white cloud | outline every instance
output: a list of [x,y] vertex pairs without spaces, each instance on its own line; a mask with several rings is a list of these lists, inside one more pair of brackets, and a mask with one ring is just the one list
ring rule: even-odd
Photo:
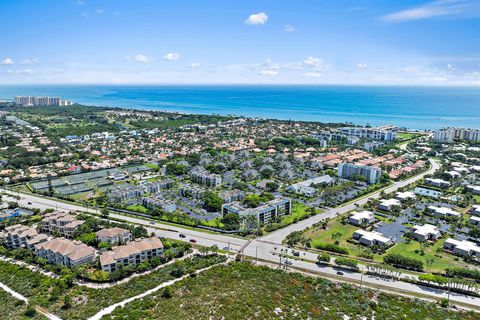
[[82,13],[81,11],[81,16],[87,18],[91,15],[87,12],[83,11]]
[[450,71],[454,71],[458,68],[454,65],[452,64],[447,64],[447,69],[449,69]]
[[78,0],[74,2],[78,5],[85,5],[86,3],[86,2],[82,0]]
[[303,64],[308,67],[310,67],[316,69],[320,69],[324,67],[325,65],[323,60],[315,57],[310,56],[303,61]]
[[287,24],[284,29],[286,32],[295,32],[296,30],[292,25],[288,24]]
[[21,69],[23,70],[18,70],[14,72],[17,74],[31,74],[35,73],[34,70],[30,69]]
[[306,72],[305,75],[306,77],[310,77],[317,78],[322,76],[322,74],[318,72]]
[[105,10],[100,8],[98,10],[97,8],[95,12],[98,14],[101,14],[105,12]]
[[250,25],[261,25],[265,24],[268,20],[268,17],[266,13],[262,12],[259,13],[253,14],[252,14],[245,20],[245,24]]
[[114,14],[115,16],[119,16],[120,14],[120,12],[119,11],[115,11]]
[[279,71],[278,71],[274,69],[264,69],[266,70],[261,70],[260,73],[261,75],[266,76],[275,76],[279,74]]
[[133,59],[134,61],[144,63],[148,63],[153,61],[153,59],[146,56],[142,54],[138,54],[133,57]]
[[193,68],[199,68],[201,66],[200,63],[196,62],[194,62],[190,64],[190,67]]
[[368,68],[368,64],[364,63],[360,63],[356,65],[357,69],[366,69]]
[[0,63],[3,65],[13,65],[14,63],[14,61],[10,58],[6,57],[8,58],[6,58]]
[[165,54],[163,57],[164,60],[171,61],[176,61],[180,59],[180,55],[177,53],[172,52]]
[[424,5],[392,13],[382,17],[383,21],[396,22],[418,20],[444,16],[465,16],[480,15],[480,2],[476,0],[436,0],[438,1],[433,1]]
[[19,63],[22,65],[31,65],[36,63],[39,61],[36,59],[27,59],[23,60]]

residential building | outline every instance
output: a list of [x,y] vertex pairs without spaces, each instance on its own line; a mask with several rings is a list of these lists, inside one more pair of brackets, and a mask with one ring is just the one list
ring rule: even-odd
[[445,241],[443,245],[444,249],[449,251],[459,256],[466,257],[475,257],[478,259],[480,256],[480,246],[473,242],[466,240],[458,240],[450,238]]
[[374,231],[370,232],[362,229],[359,229],[353,233],[352,238],[357,241],[361,244],[370,247],[374,246],[378,246],[384,248],[386,248],[394,244],[394,243],[391,239],[386,237],[382,234],[378,232]]
[[151,209],[156,208],[160,208],[164,211],[169,213],[174,212],[177,210],[177,205],[173,201],[166,199],[162,198],[161,195],[156,194],[158,195],[152,195],[148,197],[142,198],[142,203],[144,207]]
[[382,141],[394,141],[397,135],[398,127],[390,126],[384,126],[380,127],[345,127],[340,129],[341,133],[347,136],[353,136],[361,138]]
[[333,184],[334,180],[335,179],[326,174],[322,176],[310,179],[290,185],[286,190],[293,193],[298,193],[308,197],[312,197],[316,194],[317,190],[314,186],[323,186]]
[[343,162],[338,165],[338,176],[347,179],[352,179],[358,176],[363,176],[369,184],[374,184],[378,182],[381,176],[381,169],[377,167],[362,165]]
[[244,198],[244,192],[239,190],[228,190],[220,193],[219,196],[223,201],[224,203],[228,203],[236,201],[242,201]]
[[411,200],[415,200],[416,198],[416,197],[415,193],[408,191],[404,192],[397,192],[395,198],[396,199],[402,202],[408,201]]
[[435,131],[434,136],[434,141],[441,143],[452,143],[455,141],[463,140],[472,141],[480,141],[480,130],[477,129],[463,128],[447,127],[449,128],[443,128]]
[[[14,100],[17,105],[28,106],[50,106],[69,105],[74,104],[70,101],[66,100],[65,101],[58,97],[49,97],[45,96],[41,97],[29,96],[16,96]],[[71,104],[66,104],[69,103]]]
[[35,250],[35,254],[39,257],[46,259],[50,263],[70,267],[74,267],[82,264],[94,262],[96,254],[95,249],[79,241],[62,238],[55,238],[55,239],[40,243],[34,246]]
[[24,248],[28,250],[29,244],[39,243],[44,241],[44,237],[40,237],[37,231],[33,228],[18,224],[6,227],[4,231],[0,234],[0,238],[3,238],[6,247],[15,249],[18,248]]
[[427,178],[424,180],[426,184],[439,188],[447,188],[451,186],[451,183],[447,181],[442,179],[431,178]]
[[353,225],[356,226],[367,226],[375,222],[374,212],[363,210],[365,211],[356,211],[351,213],[348,218],[348,223]]
[[122,228],[116,227],[111,227],[113,228],[103,229],[96,232],[96,239],[100,242],[105,242],[111,244],[118,244],[125,243],[131,240],[131,232]]
[[213,174],[209,172],[202,167],[197,167],[192,170],[192,171],[190,175],[192,181],[201,184],[206,185],[211,187],[215,187],[221,185],[222,181],[222,179],[221,175],[215,174]]
[[110,251],[105,252],[100,255],[100,264],[103,271],[112,272],[117,270],[122,266],[130,265],[131,264],[136,265],[154,257],[161,256],[163,252],[163,245],[160,239],[155,237],[144,239],[139,239],[124,245],[115,247]]
[[401,202],[398,200],[394,198],[390,198],[392,199],[382,199],[377,206],[378,209],[381,210],[385,211],[389,211],[395,208],[396,207],[401,207]]
[[385,145],[384,144],[384,143],[376,141],[373,141],[369,142],[365,142],[364,145],[364,150],[366,150],[368,152],[372,152],[377,149]]
[[480,217],[480,205],[473,205],[470,211],[470,213],[471,215]]
[[480,226],[480,217],[478,216],[471,216],[469,220],[469,224],[470,223],[473,225],[478,226],[476,227]]
[[291,200],[287,198],[278,197],[266,203],[255,208],[246,208],[242,206],[239,202],[234,202],[227,204],[222,205],[222,217],[229,213],[233,213],[239,215],[240,219],[244,220],[251,216],[255,217],[258,223],[266,224],[272,221],[276,218],[291,214]]
[[429,206],[427,209],[430,213],[432,216],[444,219],[453,217],[454,218],[461,218],[461,213],[457,212],[450,208],[445,207]]
[[84,221],[75,219],[75,216],[62,212],[55,211],[50,213],[46,214],[39,224],[39,228],[44,232],[51,234],[57,233],[62,237],[71,238],[78,227],[84,223]]
[[425,225],[416,225],[412,227],[412,234],[414,239],[421,242],[428,241],[435,241],[439,238],[441,237],[441,233],[437,227],[433,225],[427,224],[423,224]]
[[465,188],[469,191],[476,195],[480,195],[480,186],[470,185],[469,185]]

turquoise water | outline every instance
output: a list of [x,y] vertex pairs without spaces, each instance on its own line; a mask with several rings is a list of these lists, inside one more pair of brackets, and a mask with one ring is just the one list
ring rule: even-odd
[[0,86],[0,98],[12,98],[16,95],[41,95],[58,96],[88,105],[126,107],[140,109],[177,111],[191,113],[214,114],[230,114],[254,117],[331,122],[351,122],[362,125],[378,125],[391,124],[414,129],[434,129],[445,126],[458,126],[480,128],[480,88],[409,87],[318,86],[112,86],[81,86],[39,85],[35,86]]

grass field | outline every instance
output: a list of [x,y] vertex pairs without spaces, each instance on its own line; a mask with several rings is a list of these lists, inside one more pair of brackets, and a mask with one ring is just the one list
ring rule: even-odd
[[393,320],[398,319],[461,320],[471,320],[480,318],[478,314],[445,310],[434,304],[366,289],[347,284],[336,284],[323,279],[304,276],[297,273],[289,273],[264,267],[256,267],[246,263],[234,263],[229,266],[216,267],[194,278],[188,278],[179,282],[172,286],[171,295],[166,295],[161,291],[117,309],[110,315],[101,319],[127,319],[131,320],[144,319],[170,320],[183,319],[223,319],[227,320],[248,319],[258,320],[279,319],[372,319]]

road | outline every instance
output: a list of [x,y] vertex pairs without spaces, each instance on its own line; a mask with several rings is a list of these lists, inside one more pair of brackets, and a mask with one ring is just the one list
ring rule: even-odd
[[[379,198],[380,190],[354,202],[338,208],[333,209],[291,225],[255,240],[248,240],[225,235],[204,232],[147,220],[131,216],[126,216],[111,212],[110,217],[145,226],[149,232],[153,232],[158,236],[186,241],[194,238],[199,245],[208,246],[216,245],[221,249],[228,249],[232,252],[237,252],[242,249],[245,256],[258,259],[272,263],[279,263],[278,252],[282,249],[292,251],[280,243],[291,231],[301,230],[328,217],[335,217],[337,213],[344,213],[356,208],[356,205],[364,205],[369,199]],[[406,294],[419,295],[436,299],[445,298],[449,295],[446,291],[429,288],[400,281],[386,280],[381,278],[363,275],[360,273],[344,271],[342,280],[356,283],[362,281],[364,285],[369,285],[375,287],[381,286],[385,290],[393,292],[400,290]],[[20,194],[21,200],[16,200],[21,206],[44,209],[49,208],[71,211],[87,211],[85,207],[59,201],[55,199],[49,199],[30,194]],[[291,267],[315,274],[321,273],[338,277],[336,268],[326,266],[320,266],[311,262],[291,259]],[[426,172],[406,180],[398,182],[384,190],[386,193],[393,192],[420,179],[425,175],[434,173],[441,166],[431,159],[431,168]],[[480,304],[480,298],[459,294],[452,294],[450,296],[450,301],[457,302],[478,308]],[[299,250],[301,258],[305,260],[316,261],[316,253]],[[180,233],[185,234],[186,238],[179,238]],[[18,193],[4,190],[5,192],[16,195]],[[95,209],[89,209],[88,212],[95,213]]]
[[[261,238],[261,240],[276,243],[281,243],[290,232],[303,230],[312,225],[328,218],[334,218],[338,214],[342,214],[354,210],[358,206],[364,205],[371,199],[378,199],[382,190],[376,192],[346,205],[330,209],[323,213],[311,217],[275,231]],[[427,171],[423,173],[405,180],[396,182],[391,186],[383,190],[386,193],[390,193],[419,180],[426,175],[433,173],[441,167],[435,160],[430,160],[431,168]]]

